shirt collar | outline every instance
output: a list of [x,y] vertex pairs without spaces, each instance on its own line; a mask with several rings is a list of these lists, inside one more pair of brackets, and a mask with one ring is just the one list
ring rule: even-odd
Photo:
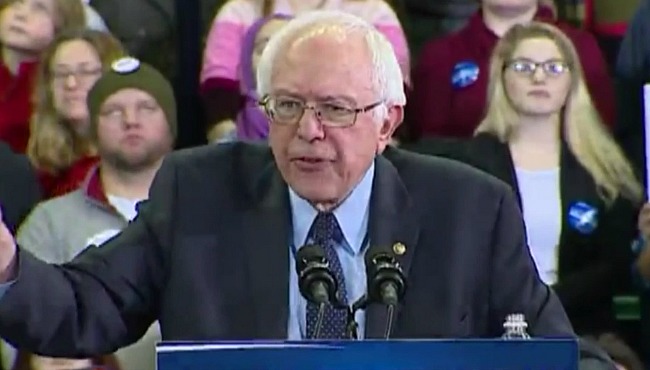
[[[351,193],[333,212],[340,226],[346,242],[355,253],[359,253],[363,247],[364,240],[368,229],[369,209],[370,198],[374,176],[375,163],[373,162],[360,181],[355,187]],[[293,238],[294,247],[299,248],[304,244],[312,224],[318,212],[309,202],[299,196],[289,186],[289,195],[292,214]]]

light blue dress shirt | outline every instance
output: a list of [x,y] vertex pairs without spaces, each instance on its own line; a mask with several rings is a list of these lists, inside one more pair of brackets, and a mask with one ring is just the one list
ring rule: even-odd
[[[335,209],[334,213],[342,230],[345,241],[344,245],[337,246],[336,251],[339,257],[345,278],[349,304],[353,303],[365,294],[367,285],[365,269],[364,255],[367,245],[363,245],[368,231],[369,206],[375,167],[373,163],[360,182],[342,204]],[[295,260],[293,253],[289,253],[290,262],[288,340],[302,340],[306,335],[306,301],[299,291],[297,274],[295,270]],[[293,190],[289,189],[290,203],[292,216],[293,244],[296,250],[305,245],[307,236],[318,211],[308,202],[297,195]],[[358,324],[358,335],[361,340],[364,336],[365,322],[365,314],[364,310],[359,310],[355,317]],[[4,295],[15,281],[0,284],[0,299]]]
[[[345,282],[349,304],[353,303],[366,293],[367,284],[364,257],[364,253],[367,246],[363,245],[368,231],[369,207],[374,175],[374,162],[357,186],[341,205],[334,210],[334,214],[341,228],[345,241],[342,245],[336,246],[336,251],[340,260],[345,278]],[[295,259],[293,253],[290,253],[290,268],[288,340],[300,340],[306,337],[306,307],[307,303],[299,291],[297,274],[295,270]],[[316,217],[318,212],[311,204],[297,195],[293,190],[289,189],[290,204],[292,216],[293,244],[296,250],[306,244],[306,239],[312,224]],[[363,339],[365,327],[365,313],[361,310],[356,313],[359,338]]]

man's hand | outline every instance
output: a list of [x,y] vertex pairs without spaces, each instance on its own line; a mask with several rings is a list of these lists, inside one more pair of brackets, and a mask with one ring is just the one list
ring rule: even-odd
[[3,221],[1,207],[0,210],[0,284],[13,280],[15,278],[16,260],[16,254],[17,250],[15,241],[13,236]]

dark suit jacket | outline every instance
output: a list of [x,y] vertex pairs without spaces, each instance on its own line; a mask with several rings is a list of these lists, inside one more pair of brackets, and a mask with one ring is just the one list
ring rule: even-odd
[[614,135],[621,146],[634,165],[641,173],[645,172],[646,165],[645,154],[644,104],[643,89],[645,83],[650,82],[650,73],[646,79],[639,78],[637,79],[619,77],[616,82],[617,106],[621,108],[617,110],[617,124],[615,128]]
[[[558,270],[558,283],[552,287],[559,297],[576,331],[580,334],[597,334],[608,331],[615,331],[616,324],[612,300],[614,293],[631,289],[629,273],[633,258],[630,246],[632,241],[636,236],[636,219],[638,212],[638,207],[623,199],[619,199],[610,206],[605,205],[598,195],[594,181],[590,175],[571,153],[567,146],[563,146],[560,163],[560,187],[563,216],[559,247]],[[472,139],[464,141],[449,139],[426,139],[407,148],[418,152],[452,158],[468,163],[504,181],[514,189],[520,206],[519,191],[513,163],[509,148],[492,135],[482,134]],[[574,229],[568,221],[568,210],[578,200],[598,208],[598,226],[592,233],[584,234]]]
[[3,220],[11,232],[15,234],[18,227],[32,209],[41,199],[40,187],[34,170],[25,156],[14,153],[7,144],[0,142],[0,205],[2,208],[2,214]]
[[[287,338],[289,265],[290,211],[287,187],[276,168],[269,149],[241,142],[186,150],[168,156],[156,177],[148,202],[142,204],[138,218],[119,235],[100,248],[91,248],[64,267],[48,265],[19,249],[19,277],[0,302],[0,336],[19,347],[54,356],[84,356],[96,353],[109,353],[138,339],[155,319],[159,319],[164,340]],[[395,338],[492,337],[502,335],[505,316],[517,311],[525,314],[532,336],[570,336],[574,333],[556,295],[539,280],[525,242],[523,225],[514,195],[505,184],[471,167],[452,161],[390,149],[377,159],[370,209],[369,234],[372,245],[391,245],[399,241],[408,247],[399,259],[411,285],[399,310],[393,332]],[[387,309],[378,306],[367,310],[366,338],[382,337]]]

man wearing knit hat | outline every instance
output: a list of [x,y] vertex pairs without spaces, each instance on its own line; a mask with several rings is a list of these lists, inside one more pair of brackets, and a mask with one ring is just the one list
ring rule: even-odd
[[[91,121],[91,132],[96,142],[100,159],[98,167],[91,170],[83,186],[76,191],[39,204],[19,230],[17,240],[28,247],[32,253],[43,260],[54,263],[65,263],[87,248],[100,248],[105,241],[119,233],[137,215],[136,204],[147,198],[150,186],[164,156],[172,150],[176,131],[176,108],[172,88],[166,79],[155,69],[132,58],[123,58],[113,63],[112,68],[101,77],[90,91],[87,99]],[[158,325],[154,324],[140,342],[117,353],[124,368],[146,370],[155,368],[153,355],[156,341],[160,340]]]

